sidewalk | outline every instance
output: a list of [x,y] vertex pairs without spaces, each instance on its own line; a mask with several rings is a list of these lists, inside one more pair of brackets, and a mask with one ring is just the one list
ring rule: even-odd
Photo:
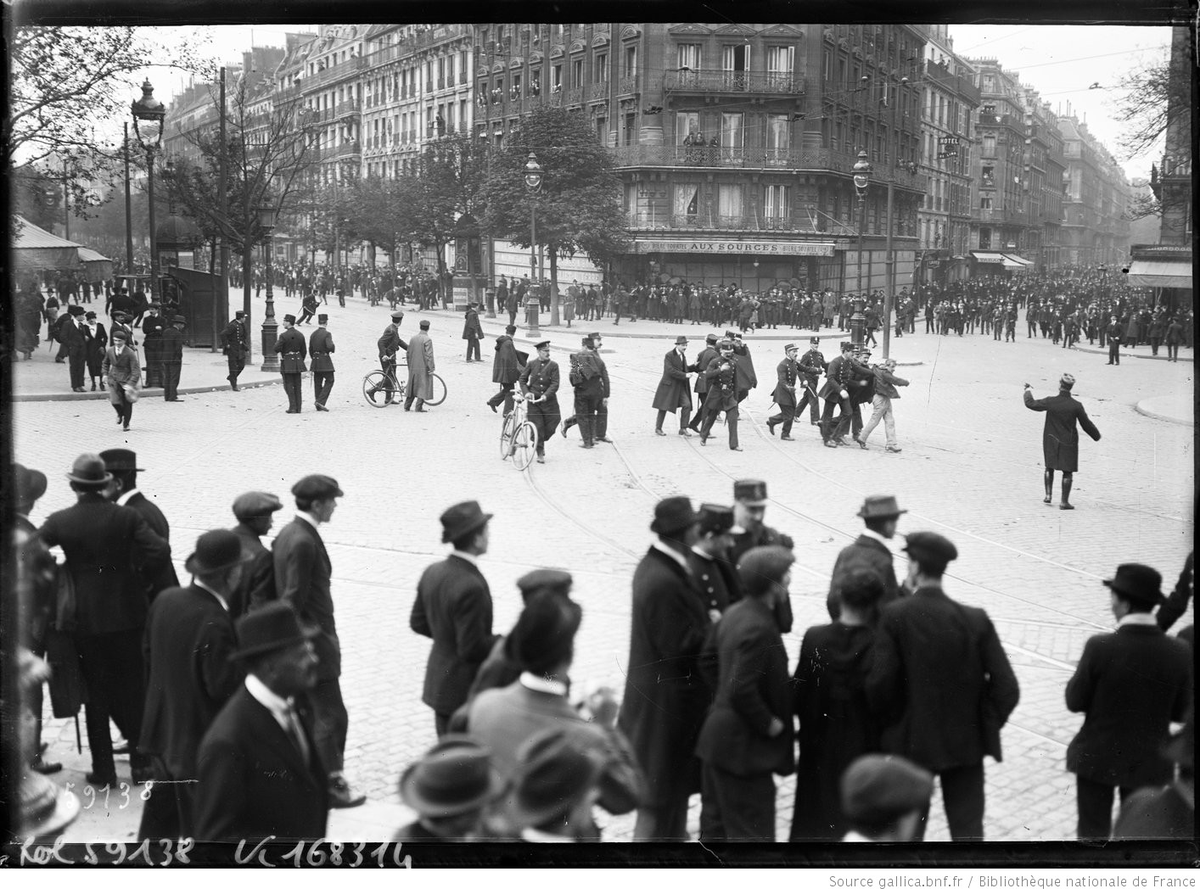
[[1138,402],[1135,407],[1138,413],[1151,418],[1183,425],[1193,426],[1195,419],[1195,397],[1194,392],[1190,394],[1176,394],[1144,399]]

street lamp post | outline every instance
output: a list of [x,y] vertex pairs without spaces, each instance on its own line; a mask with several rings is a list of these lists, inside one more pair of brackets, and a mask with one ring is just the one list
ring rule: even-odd
[[166,111],[165,105],[154,97],[152,86],[147,78],[142,86],[143,96],[130,105],[138,141],[147,157],[149,212],[148,216],[151,258],[150,263],[151,280],[148,289],[150,298],[157,297],[159,264],[156,239],[154,159],[161,145]]
[[872,171],[866,150],[860,150],[853,168],[853,181],[857,194],[859,209],[857,281],[857,293],[861,296],[863,287],[863,238],[865,227],[865,199]]
[[[526,304],[529,321],[527,336],[532,337],[540,336],[538,325],[539,298],[533,294],[534,284],[538,283],[537,274],[536,226],[536,198],[542,184],[543,170],[535,155],[531,150],[525,167],[524,182],[530,197],[531,229],[530,263],[531,269],[530,280],[532,285],[526,297]],[[554,313],[552,309],[551,325],[555,324]]]
[[275,349],[278,327],[274,312],[273,295],[273,231],[275,227],[276,210],[268,205],[258,208],[259,222],[264,231],[266,294],[266,305],[264,318],[261,328],[261,345],[263,360],[260,369],[265,372],[277,372],[280,368],[279,359]]

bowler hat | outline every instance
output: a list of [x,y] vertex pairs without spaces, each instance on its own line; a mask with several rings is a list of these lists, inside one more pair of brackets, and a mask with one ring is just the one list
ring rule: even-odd
[[481,807],[503,790],[503,780],[491,764],[491,752],[469,736],[452,734],[444,736],[420,759],[406,769],[401,776],[399,790],[402,801],[422,816],[433,818],[457,816]]
[[99,455],[104,462],[106,470],[111,472],[128,471],[145,471],[140,467],[136,466],[136,453],[132,450],[121,448],[115,448],[101,451]]
[[650,530],[660,535],[677,533],[689,527],[697,521],[698,517],[692,509],[689,497],[684,496],[676,496],[663,499],[656,506],[654,512],[654,520],[650,526]]
[[235,500],[232,507],[233,513],[237,519],[241,521],[270,514],[282,508],[282,504],[276,495],[258,491],[253,491],[239,495]]
[[317,318],[319,324],[323,324],[327,323],[329,318],[327,314],[320,314]]
[[709,534],[721,534],[732,528],[734,521],[734,513],[731,507],[714,504],[704,503],[699,508],[699,531],[702,535]]
[[314,474],[303,477],[293,486],[291,492],[297,499],[308,500],[321,500],[344,496],[336,480],[329,476],[318,474]]
[[752,548],[743,555],[738,564],[738,574],[744,590],[750,595],[758,595],[765,592],[771,584],[779,582],[795,560],[795,555],[791,550],[781,546],[773,545]]
[[675,343],[677,345],[688,345],[688,339],[684,336],[681,335],[676,338]]
[[843,813],[849,821],[872,825],[893,821],[928,804],[932,790],[932,774],[899,755],[869,754],[858,758],[843,773],[841,781],[841,797]]
[[508,817],[520,828],[535,828],[554,818],[567,814],[599,779],[601,766],[599,758],[587,747],[579,731],[560,727],[546,729],[528,738],[517,751],[517,768],[508,805]]
[[906,536],[906,545],[902,548],[911,558],[917,561],[924,567],[939,572],[943,571],[948,563],[958,557],[957,549],[950,540],[939,534],[932,532],[915,532]]
[[198,538],[195,550],[185,561],[185,569],[196,576],[216,572],[241,561],[241,541],[237,534],[222,528],[205,532]]
[[287,602],[276,601],[243,615],[236,623],[236,634],[239,648],[229,656],[233,659],[240,660],[288,648],[317,636],[320,631],[316,628],[303,629],[295,612]]
[[391,319],[398,322],[402,320],[405,312],[398,310],[391,313]]
[[1156,605],[1162,602],[1164,597],[1161,591],[1162,575],[1150,566],[1134,563],[1120,564],[1113,578],[1102,581],[1104,585],[1131,602],[1141,605]]
[[85,310],[81,307],[75,305],[68,307],[68,314],[74,317],[81,316],[85,315]]
[[516,583],[522,595],[526,600],[532,595],[545,590],[561,592],[565,595],[569,590],[573,581],[572,576],[567,572],[556,569],[543,568],[529,572],[517,579]]
[[296,317],[291,314],[286,314],[283,319],[285,323],[294,324],[296,323]]
[[748,506],[755,507],[768,505],[767,488],[765,481],[754,479],[735,480],[734,489],[734,500]]
[[453,542],[483,526],[494,516],[490,513],[484,513],[477,501],[472,500],[456,504],[447,509],[440,517],[440,521],[443,527],[442,542]]
[[86,311],[85,318],[89,320],[95,319],[97,315],[95,311]]
[[581,623],[582,610],[578,603],[555,593],[544,593],[529,599],[508,637],[507,649],[510,656],[522,669],[539,676],[551,671],[572,653],[575,636]]
[[901,514],[905,513],[909,510],[899,508],[895,497],[887,495],[873,495],[865,498],[864,502],[857,515],[865,520],[897,517]]
[[14,486],[16,501],[19,506],[30,506],[45,494],[48,482],[45,474],[37,470],[29,469],[20,464],[13,464],[13,470]]
[[108,484],[112,479],[112,474],[106,470],[104,460],[96,454],[86,453],[81,455],[75,460],[71,471],[67,476],[72,483],[89,488],[100,488]]

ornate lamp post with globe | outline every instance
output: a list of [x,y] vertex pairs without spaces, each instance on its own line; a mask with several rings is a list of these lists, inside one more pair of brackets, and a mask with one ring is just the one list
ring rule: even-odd
[[275,351],[278,325],[274,312],[273,295],[273,233],[276,223],[276,208],[269,206],[260,206],[258,210],[259,223],[264,232],[266,293],[266,305],[264,318],[261,328],[261,344],[263,359],[260,369],[265,372],[278,372],[280,368],[278,355]]
[[162,102],[154,97],[152,84],[146,79],[142,87],[143,93],[142,97],[130,104],[137,138],[147,158],[149,212],[148,217],[150,245],[150,266],[151,278],[148,288],[150,298],[157,297],[159,290],[158,278],[159,266],[156,237],[154,159],[161,146],[166,110]]
[[[539,300],[533,289],[537,283],[536,220],[536,198],[542,184],[543,176],[542,166],[538,162],[535,154],[531,151],[525,166],[524,181],[530,196],[531,230],[530,262],[531,268],[530,278],[531,286],[526,296],[526,305],[529,321],[528,336],[535,337],[540,336],[538,321]],[[552,312],[551,326],[557,323]]]

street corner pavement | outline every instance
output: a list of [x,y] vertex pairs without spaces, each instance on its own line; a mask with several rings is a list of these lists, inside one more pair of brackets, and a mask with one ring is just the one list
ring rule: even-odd
[[1196,406],[1194,392],[1177,392],[1169,394],[1141,399],[1136,405],[1136,409],[1139,414],[1155,419],[1194,427]]

